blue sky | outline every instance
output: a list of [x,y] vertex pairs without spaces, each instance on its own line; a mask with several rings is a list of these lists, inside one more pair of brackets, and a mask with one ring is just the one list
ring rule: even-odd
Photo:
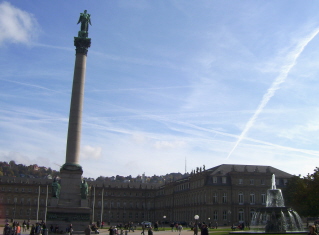
[[8,2],[0,0],[0,69],[0,161],[12,160],[27,165],[35,163],[58,170],[65,161],[66,140],[75,55],[73,40],[80,28],[77,24],[80,13],[86,9],[91,16],[92,26],[88,29],[92,44],[88,52],[84,104],[80,163],[84,169],[84,176],[89,177],[120,175],[160,175],[172,172],[185,172],[185,159],[187,172],[203,165],[209,168],[222,164],[270,165],[295,175],[312,173],[319,160],[319,5],[317,1],[213,1],[147,1],[141,0],[121,1],[73,1],[28,1],[15,0]]

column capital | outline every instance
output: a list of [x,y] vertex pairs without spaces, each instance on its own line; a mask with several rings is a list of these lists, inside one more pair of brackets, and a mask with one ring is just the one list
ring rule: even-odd
[[81,37],[74,37],[74,45],[76,48],[76,54],[80,53],[81,54],[87,55],[88,49],[90,47],[91,43],[91,38]]

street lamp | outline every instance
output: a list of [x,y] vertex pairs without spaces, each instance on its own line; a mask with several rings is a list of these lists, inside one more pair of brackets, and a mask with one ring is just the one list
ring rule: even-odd
[[166,215],[163,216],[163,220],[162,227],[164,222],[165,224],[166,219]]
[[197,226],[198,218],[199,220],[199,215],[195,215],[194,217],[195,221],[195,225]]
[[210,216],[208,219],[209,222],[208,227],[210,228],[211,227],[210,220]]
[[195,215],[194,217],[195,221],[194,230],[194,235],[197,235],[198,233],[198,223],[199,215]]
[[[231,210],[228,210],[228,213],[230,218],[228,218],[228,222],[231,224],[232,227],[232,222],[231,214]],[[231,222],[231,223],[230,223],[230,222]]]

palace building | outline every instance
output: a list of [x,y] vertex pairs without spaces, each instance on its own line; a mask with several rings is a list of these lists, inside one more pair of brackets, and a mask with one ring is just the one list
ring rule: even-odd
[[[223,164],[209,169],[198,170],[181,179],[163,184],[139,183],[126,183],[94,181],[88,181],[89,189],[88,204],[91,209],[91,221],[103,221],[107,223],[126,223],[130,221],[137,223],[144,221],[175,222],[189,222],[194,220],[194,216],[198,215],[200,221],[221,225],[228,225],[241,222],[250,222],[252,216],[256,209],[266,205],[266,192],[271,186],[272,175],[276,174],[276,188],[284,188],[287,181],[292,175],[270,166],[244,165]],[[0,218],[11,220],[45,220],[47,209],[53,202],[51,187],[52,179],[20,178],[1,176],[0,181]]]

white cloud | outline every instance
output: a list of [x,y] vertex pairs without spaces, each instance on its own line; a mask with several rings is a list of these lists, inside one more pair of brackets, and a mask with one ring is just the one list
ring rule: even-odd
[[100,147],[93,147],[88,145],[81,147],[81,158],[84,159],[99,159],[101,156],[102,148]]
[[2,2],[0,5],[0,16],[1,14],[0,23],[0,32],[1,30],[0,39],[0,45],[6,42],[29,44],[32,38],[36,37],[38,30],[38,25],[36,20],[33,15],[29,13],[19,9],[7,2]]

